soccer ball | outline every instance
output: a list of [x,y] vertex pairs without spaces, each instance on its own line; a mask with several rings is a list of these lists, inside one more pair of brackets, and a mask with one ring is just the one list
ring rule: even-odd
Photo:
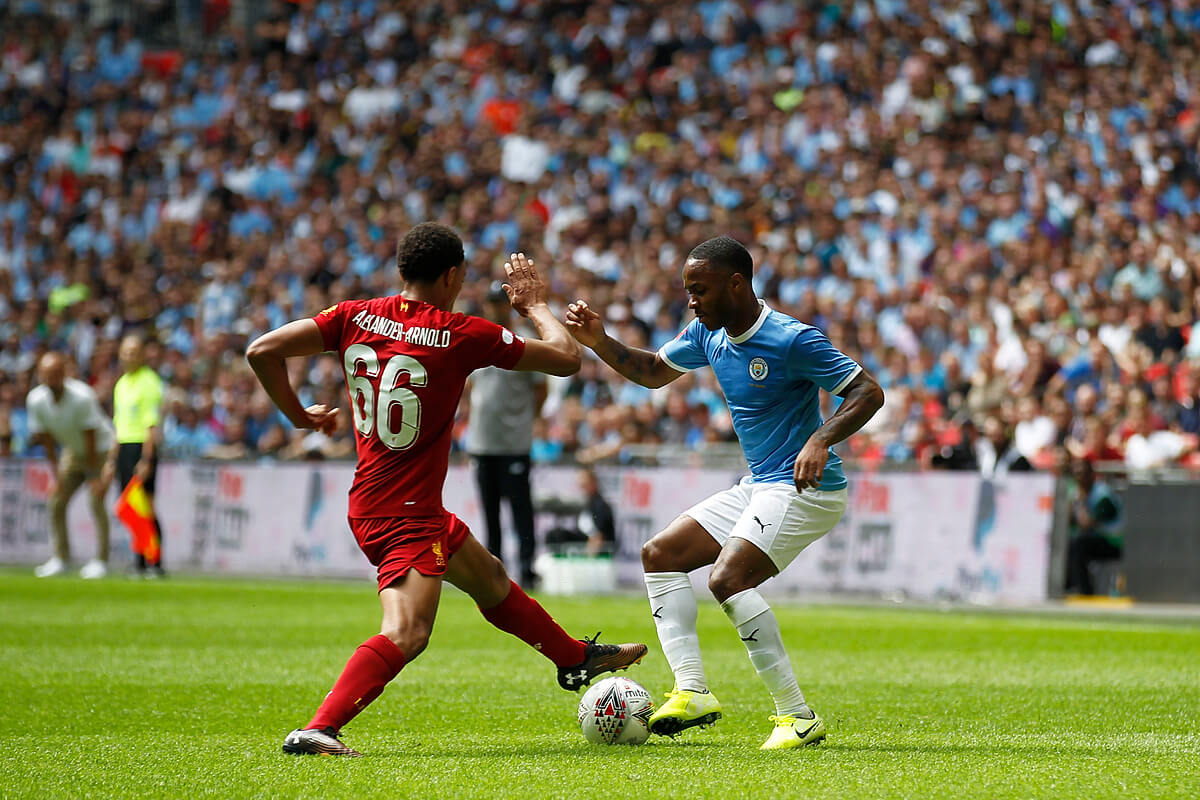
[[654,704],[647,690],[634,681],[624,677],[609,677],[590,687],[581,699],[578,709],[578,720],[585,738],[590,742],[598,744],[643,744],[649,736],[648,720],[654,709]]

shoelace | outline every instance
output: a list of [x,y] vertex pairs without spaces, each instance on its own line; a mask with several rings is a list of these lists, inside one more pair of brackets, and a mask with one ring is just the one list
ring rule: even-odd
[[788,715],[772,715],[768,718],[774,722],[777,727],[793,725],[796,721],[796,717]]
[[581,640],[585,643],[585,648],[593,648],[599,654],[606,655],[610,655],[619,651],[619,646],[614,644],[602,644],[597,641],[603,631],[598,631],[593,637],[585,637]]

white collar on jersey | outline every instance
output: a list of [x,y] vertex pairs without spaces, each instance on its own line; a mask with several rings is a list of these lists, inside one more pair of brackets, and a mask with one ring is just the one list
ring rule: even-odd
[[736,344],[741,344],[748,340],[762,327],[771,311],[771,310],[763,300],[759,299],[758,302],[761,307],[761,311],[753,325],[741,334],[737,336],[729,336],[729,342]]

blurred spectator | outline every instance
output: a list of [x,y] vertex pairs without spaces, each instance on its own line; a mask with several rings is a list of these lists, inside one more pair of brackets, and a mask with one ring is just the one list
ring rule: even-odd
[[203,455],[211,458],[229,460],[248,458],[253,452],[247,443],[247,427],[245,417],[240,415],[234,415],[224,425],[220,441],[206,450]]
[[1125,464],[1132,469],[1150,469],[1164,466],[1196,450],[1196,437],[1167,430],[1152,430],[1150,414],[1146,413],[1132,417],[1132,432],[1125,444]]
[[953,444],[942,447],[940,451],[931,457],[931,465],[935,468],[959,471],[974,471],[978,469],[976,450],[979,435],[978,429],[972,420],[966,419],[961,423],[958,441]]
[[965,398],[966,408],[972,416],[980,419],[997,409],[1006,398],[1010,396],[1010,382],[1008,377],[995,368],[994,353],[985,351],[978,369],[971,378],[971,386]]
[[1107,462],[1123,460],[1122,452],[1111,444],[1108,437],[1109,433],[1103,421],[1097,417],[1087,418],[1081,439],[1069,438],[1066,444],[1066,448],[1073,459],[1094,462]]
[[[533,565],[535,546],[534,518],[530,480],[533,423],[540,413],[547,396],[545,375],[489,367],[474,372],[469,379],[468,409],[469,419],[465,436],[465,449],[473,457],[481,507],[487,530],[487,547],[492,554],[503,559],[501,516],[501,502],[507,499],[518,540],[521,582],[523,587],[532,587],[536,581]],[[500,283],[496,281],[489,289],[484,306],[487,319],[506,328],[511,325],[512,311],[508,296]]]
[[1070,490],[1070,537],[1068,549],[1066,592],[1088,595],[1096,594],[1091,568],[1098,562],[1118,560],[1123,552],[1123,518],[1121,501],[1111,487],[1104,481],[1097,478],[1091,462],[1085,459],[1075,459],[1072,464],[1073,485]]
[[1194,435],[1200,434],[1200,385],[1192,372],[1186,371],[1180,376],[1178,398],[1173,415],[1180,431],[1187,434]]
[[595,473],[591,470],[584,469],[579,472],[579,488],[585,499],[585,509],[579,519],[579,528],[587,537],[587,549],[589,554],[611,553],[615,551],[616,543],[616,534],[614,514],[611,506],[601,493]]
[[40,360],[38,369],[41,383],[30,392],[27,402],[31,439],[41,448],[50,462],[54,477],[54,485],[49,501],[49,511],[54,550],[53,557],[35,569],[37,577],[49,577],[62,574],[70,565],[70,549],[67,525],[67,509],[73,495],[84,483],[88,483],[90,505],[97,532],[97,554],[83,566],[79,574],[86,579],[104,578],[107,574],[110,532],[108,512],[103,503],[113,476],[116,453],[112,421],[102,412],[97,395],[89,386],[67,375],[67,363],[60,353],[47,353]]
[[577,484],[583,498],[581,504],[574,506],[560,500],[544,503],[546,507],[561,511],[569,507],[578,508],[575,527],[556,526],[546,533],[546,545],[553,550],[569,544],[585,544],[588,555],[610,554],[615,552],[616,540],[615,517],[611,506],[601,493],[595,472],[586,468],[579,470]]
[[[1078,449],[1093,418],[1115,431],[1129,416],[1124,394],[1143,391],[1168,434],[1196,427],[1180,379],[1200,365],[1200,17],[1185,4],[990,1],[965,14],[910,0],[817,7],[792,3],[612,4],[511,3],[435,6],[410,0],[266,5],[249,31],[233,27],[240,15],[182,5],[189,50],[159,48],[175,33],[170,4],[156,4],[129,25],[107,25],[107,4],[0,4],[0,393],[9,385],[11,447],[28,452],[23,407],[38,356],[52,348],[72,353],[86,382],[105,398],[119,374],[114,342],[131,329],[145,330],[158,348],[152,363],[197,419],[164,418],[165,454],[242,453],[286,458],[348,451],[347,444],[315,441],[251,413],[261,392],[241,377],[241,352],[250,336],[343,299],[389,291],[394,241],[413,223],[433,218],[460,229],[470,250],[462,310],[477,311],[505,256],[517,243],[549,265],[555,304],[586,295],[631,342],[658,348],[688,322],[677,287],[683,254],[716,232],[735,235],[755,251],[756,287],[765,301],[820,328],[910,402],[869,431],[871,453],[889,460],[930,459],[944,447],[948,420],[995,415],[1041,444],[1051,418],[1057,439]],[[730,434],[722,401],[703,374],[684,376],[666,392],[642,392],[585,366],[539,431],[538,458],[629,459],[656,440],[696,450]],[[305,400],[339,397],[340,366],[326,358],[296,367]]]
[[13,452],[12,443],[12,433],[9,415],[6,409],[0,409],[0,457],[5,458],[11,456]]
[[1054,421],[1048,416],[1042,413],[1037,400],[1033,397],[1028,396],[1019,398],[1016,405],[1018,420],[1014,429],[1014,449],[1030,463],[1034,463],[1055,444],[1057,431]]
[[987,478],[999,478],[1010,472],[1027,472],[1033,470],[1032,464],[1013,446],[1009,432],[1004,422],[998,416],[992,415],[985,418],[982,428],[982,437],[977,444],[977,463],[980,474]]

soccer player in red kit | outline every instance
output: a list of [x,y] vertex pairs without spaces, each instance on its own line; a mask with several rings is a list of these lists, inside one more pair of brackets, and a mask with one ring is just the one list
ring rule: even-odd
[[444,579],[468,593],[492,625],[518,637],[555,663],[562,688],[582,689],[596,674],[625,668],[641,660],[647,649],[644,644],[608,645],[570,638],[542,607],[509,578],[503,566],[442,503],[454,415],[468,374],[487,365],[567,376],[579,370],[581,350],[547,305],[547,291],[530,260],[518,253],[504,266],[509,279],[505,287],[514,309],[532,322],[541,339],[524,339],[489,321],[450,312],[463,283],[465,271],[463,244],[453,229],[427,222],[411,229],[398,244],[397,261],[404,286],[399,296],[343,301],[311,318],[294,321],[261,336],[247,347],[247,358],[270,397],[297,428],[333,431],[338,410],[319,405],[304,408],[289,381],[285,360],[334,350],[342,358],[356,432],[358,463],[349,496],[349,524],[361,549],[377,570],[382,614],[381,633],[360,644],[309,724],[287,735],[282,750],[292,754],[360,755],[340,741],[340,729],[381,693],[390,681],[426,648]]

